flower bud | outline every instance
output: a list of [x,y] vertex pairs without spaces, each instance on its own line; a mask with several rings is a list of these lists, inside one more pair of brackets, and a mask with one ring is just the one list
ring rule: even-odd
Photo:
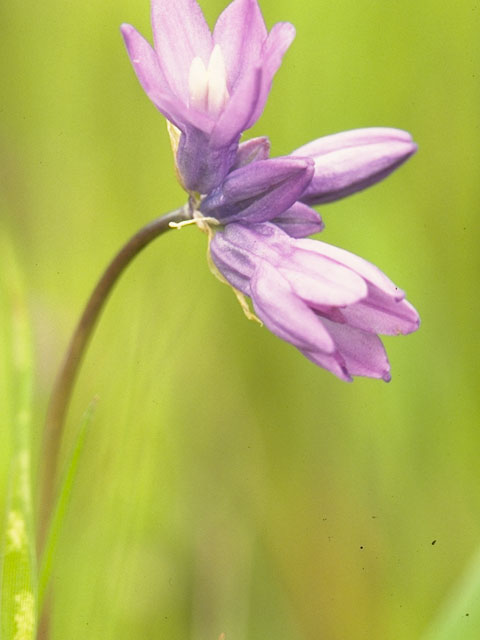
[[239,220],[250,223],[257,223],[267,221],[282,213],[294,204],[305,190],[313,174],[313,161],[308,158],[295,158],[287,156],[268,160],[258,161],[231,172],[220,186],[215,189],[203,200],[200,209],[204,216],[214,217],[223,224]]
[[322,204],[337,200],[373,185],[386,177],[403,163],[418,149],[408,132],[390,128],[367,128],[343,132],[318,139],[303,146],[291,154],[296,157],[311,157],[316,164],[312,180],[301,198],[302,202],[311,205]]

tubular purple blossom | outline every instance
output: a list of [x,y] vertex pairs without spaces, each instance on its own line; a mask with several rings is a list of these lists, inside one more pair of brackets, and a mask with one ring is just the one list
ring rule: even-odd
[[297,347],[304,355],[318,365],[327,369],[343,380],[351,381],[353,376],[365,376],[390,380],[390,366],[383,346],[377,334],[394,335],[411,333],[419,327],[418,313],[405,299],[405,294],[392,283],[378,268],[359,257],[339,248],[311,239],[295,240],[271,223],[248,225],[233,223],[215,235],[211,244],[211,255],[216,266],[232,286],[251,298],[255,312],[262,322],[276,335]]
[[152,26],[155,45],[154,49],[131,25],[122,24],[122,32],[133,67],[144,90],[155,105],[181,133],[176,150],[176,164],[184,186],[189,191],[205,194],[220,184],[235,161],[240,134],[254,124],[262,112],[275,74],[295,34],[293,26],[287,23],[277,23],[268,34],[256,0],[234,0],[219,16],[212,35],[196,0],[152,0]]
[[327,203],[344,197],[366,188],[385,178],[407,160],[418,149],[408,132],[390,128],[364,128],[330,135],[311,142],[293,151],[291,155],[295,157],[311,157],[315,163],[315,171],[311,182],[301,198],[302,202],[311,205]]

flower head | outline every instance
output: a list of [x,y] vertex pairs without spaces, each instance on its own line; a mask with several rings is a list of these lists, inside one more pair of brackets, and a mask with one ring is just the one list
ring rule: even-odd
[[311,239],[293,239],[272,222],[250,225],[231,223],[215,235],[211,243],[211,254],[215,265],[234,288],[251,298],[256,316],[276,335],[297,347],[302,353],[316,364],[327,369],[343,380],[351,381],[353,376],[366,376],[390,381],[390,367],[383,345],[377,334],[394,335],[411,333],[419,327],[418,313],[405,299],[405,294],[388,279],[378,268],[359,257],[339,248]]
[[[196,0],[152,0],[153,48],[131,25],[122,25],[122,31],[133,67],[145,92],[168,121],[179,179],[189,194],[190,218],[174,225],[179,226],[193,222],[208,233],[212,270],[233,287],[247,316],[259,319],[276,335],[297,347],[308,358],[348,382],[356,375],[390,380],[390,365],[378,334],[393,335],[416,331],[420,317],[402,293],[379,269],[361,258],[339,248],[306,237],[324,229],[322,218],[309,206],[328,203],[367,188],[389,175],[416,151],[416,146],[408,132],[390,128],[371,128],[348,131],[320,138],[293,151],[289,156],[269,159],[270,142],[265,136],[239,144],[241,133],[253,125],[261,114],[275,73],[294,36],[294,28],[289,23],[278,23],[268,34],[256,0],[234,0],[221,14],[211,34]],[[256,316],[251,313],[245,295],[251,298]]]
[[154,104],[180,132],[175,144],[176,164],[181,181],[188,191],[205,194],[218,186],[235,162],[240,134],[254,124],[263,110],[274,75],[281,64],[282,57],[292,41],[295,33],[293,26],[287,23],[277,23],[268,34],[256,0],[235,0],[223,11],[211,33],[199,6],[195,0],[152,0],[152,22],[154,48],[129,24],[122,25],[122,31],[130,58],[141,85]]

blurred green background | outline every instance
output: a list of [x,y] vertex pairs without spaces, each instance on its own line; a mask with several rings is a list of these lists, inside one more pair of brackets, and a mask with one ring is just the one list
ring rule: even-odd
[[[89,351],[69,416],[67,447],[91,398],[98,393],[99,403],[85,447],[53,578],[57,596],[52,638],[215,640],[225,631],[227,640],[405,640],[419,638],[455,591],[480,542],[480,433],[478,422],[479,305],[480,3],[472,0],[301,0],[262,0],[261,5],[268,26],[285,19],[297,26],[297,36],[276,78],[265,113],[248,136],[267,134],[277,156],[321,135],[364,126],[395,126],[412,132],[420,152],[397,173],[373,189],[321,209],[327,226],[321,238],[357,253],[380,266],[403,289],[423,317],[418,334],[385,340],[392,365],[392,383],[358,379],[350,386],[311,364],[290,346],[245,319],[231,291],[212,277],[205,262],[206,238],[191,227],[159,239],[138,258],[113,294]],[[0,3],[1,118],[0,231],[16,252],[26,286],[36,354],[35,447],[53,378],[78,314],[100,271],[125,239],[148,220],[185,202],[175,181],[165,122],[139,88],[117,28],[126,20],[150,37],[148,0],[5,2]],[[460,638],[480,638],[480,612],[460,603]],[[7,429],[2,427],[0,460],[2,497],[10,448]],[[224,6],[223,0],[203,0],[202,5],[211,24]]]

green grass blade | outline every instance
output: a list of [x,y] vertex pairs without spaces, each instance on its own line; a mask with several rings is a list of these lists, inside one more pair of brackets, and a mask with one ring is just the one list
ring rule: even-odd
[[3,311],[0,330],[2,334],[3,351],[2,356],[5,360],[1,392],[9,395],[9,409],[1,417],[3,430],[10,431],[11,455],[8,497],[6,503],[6,514],[2,536],[2,563],[0,577],[1,603],[0,619],[3,640],[29,640],[35,638],[36,624],[36,600],[37,584],[31,486],[31,408],[33,372],[31,338],[28,315],[23,295],[20,275],[8,243],[3,240],[0,244],[0,300]]
[[422,640],[478,640],[480,636],[480,548],[473,557],[470,564],[456,586],[452,590],[425,634],[422,636]]
[[68,461],[67,460],[66,470],[61,484],[57,503],[49,529],[44,554],[41,565],[39,576],[39,610],[42,610],[55,557],[58,541],[67,511],[77,470],[87,431],[92,419],[97,400],[93,400],[87,409],[83,417],[81,425]]

